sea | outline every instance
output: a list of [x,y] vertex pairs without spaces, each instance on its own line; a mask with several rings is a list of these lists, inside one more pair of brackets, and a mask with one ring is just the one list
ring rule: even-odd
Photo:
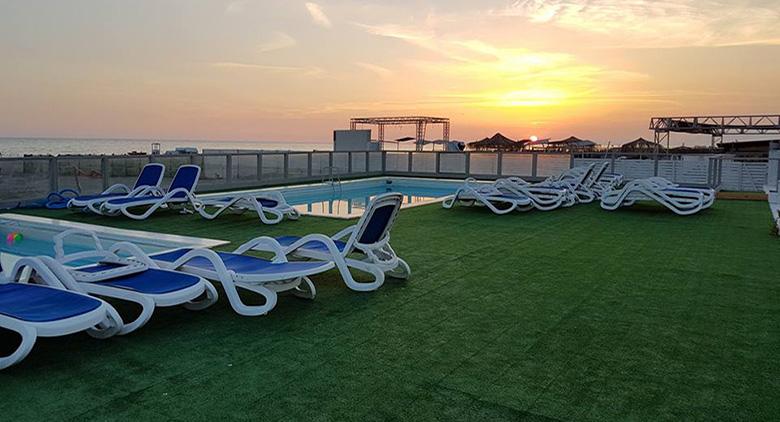
[[253,150],[332,151],[332,142],[267,141],[229,140],[220,141],[212,140],[164,140],[142,139],[103,139],[91,138],[87,139],[65,138],[0,138],[0,157],[20,157],[26,155],[70,155],[93,154],[99,155],[126,154],[132,152],[151,153],[153,143],[159,143],[161,152],[165,152],[180,147],[196,147],[200,153],[205,149],[236,150],[234,149]]

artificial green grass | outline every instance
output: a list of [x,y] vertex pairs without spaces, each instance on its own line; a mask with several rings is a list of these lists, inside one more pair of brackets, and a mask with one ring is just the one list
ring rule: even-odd
[[[692,217],[679,217],[659,207],[642,205],[610,213],[591,205],[555,211],[496,216],[483,209],[443,209],[436,205],[402,210],[391,238],[394,249],[412,265],[413,277],[404,283],[390,279],[378,292],[359,293],[348,290],[334,271],[314,278],[319,294],[313,302],[282,295],[276,308],[267,316],[250,318],[233,313],[224,297],[210,309],[196,313],[177,308],[158,309],[149,324],[132,335],[99,341],[82,334],[40,341],[25,362],[0,373],[0,420],[190,420],[213,419],[290,420],[689,420],[769,420],[780,414],[780,291],[777,268],[780,240],[772,236],[765,202],[718,201],[713,208]],[[58,212],[29,211],[41,215],[135,229],[217,238],[241,243],[255,236],[337,231],[351,222],[309,217],[265,227],[249,214],[204,221],[194,216],[160,215],[143,222]]]

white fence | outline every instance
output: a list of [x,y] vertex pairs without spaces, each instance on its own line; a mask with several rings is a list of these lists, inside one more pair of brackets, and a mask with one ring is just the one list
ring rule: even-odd
[[577,157],[573,160],[575,166],[604,162],[609,162],[608,171],[621,174],[628,180],[658,176],[663,177],[676,183],[695,186],[708,186],[728,191],[761,192],[767,183],[767,174],[768,166],[766,158],[731,157],[718,155],[679,155],[675,156],[631,155],[624,155],[603,157]]
[[608,161],[610,171],[624,174],[628,180],[658,175],[681,184],[706,186],[735,191],[761,191],[767,183],[767,159],[741,159],[718,156],[656,156],[650,155],[578,156],[562,153],[522,152],[416,152],[384,151],[380,152],[306,152],[123,156],[79,156],[0,158],[0,206],[12,206],[37,200],[54,191],[73,189],[85,194],[98,192],[115,183],[132,184],[143,165],[150,162],[160,162],[166,165],[165,184],[169,183],[178,166],[185,164],[198,164],[203,170],[198,188],[201,192],[318,181],[334,177],[343,179],[386,175],[455,178],[473,177],[490,179],[508,176],[518,176],[531,180],[539,180],[577,165]]

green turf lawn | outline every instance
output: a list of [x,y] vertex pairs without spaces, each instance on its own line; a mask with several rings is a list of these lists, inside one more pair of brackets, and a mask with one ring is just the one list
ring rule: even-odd
[[[768,207],[764,202],[720,201],[712,209],[691,217],[679,217],[659,207],[642,205],[607,213],[594,204],[556,211],[496,216],[483,209],[443,209],[436,205],[403,210],[392,233],[392,245],[410,264],[414,274],[408,282],[389,281],[376,293],[348,291],[334,271],[314,279],[320,292],[314,302],[283,295],[269,316],[243,317],[233,313],[224,297],[212,308],[199,312],[160,308],[146,327],[129,336],[100,341],[83,334],[40,341],[25,362],[0,373],[0,420],[86,420],[184,420],[225,418],[279,420],[690,420],[769,420],[780,416],[780,287],[778,275],[780,239],[771,235]],[[333,233],[350,222],[308,217],[267,227],[248,214],[204,221],[194,216],[160,215],[143,222],[58,212],[39,211],[30,213],[121,227],[224,239],[239,243],[259,235]]]

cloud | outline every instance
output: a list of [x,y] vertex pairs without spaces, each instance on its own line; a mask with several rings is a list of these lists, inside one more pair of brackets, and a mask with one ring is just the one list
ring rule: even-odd
[[324,74],[324,70],[322,68],[314,66],[308,67],[288,66],[278,65],[260,64],[228,61],[223,61],[221,62],[214,62],[210,63],[211,67],[230,69],[244,69],[257,70],[275,73],[281,73],[298,74],[306,76],[320,76]]
[[249,0],[235,0],[229,2],[226,7],[224,13],[227,15],[240,13],[244,11],[245,7]]
[[393,72],[389,69],[375,64],[362,62],[357,62],[354,64],[375,74],[380,77],[384,78],[392,76]]
[[311,2],[306,2],[305,6],[312,19],[314,23],[320,26],[327,28],[331,28],[332,24],[330,20],[327,15],[326,15],[319,4]]
[[417,26],[405,26],[393,24],[372,25],[358,24],[364,31],[381,36],[394,38],[415,46],[428,53],[421,58],[417,55],[405,62],[426,74],[436,83],[446,81],[442,86],[449,90],[454,86],[469,86],[469,93],[449,95],[444,94],[437,97],[470,106],[521,107],[551,106],[581,102],[602,92],[609,92],[609,86],[647,80],[644,74],[610,68],[583,62],[572,54],[535,50],[499,45],[481,39],[467,38],[457,35],[449,35],[444,31],[437,31],[435,27]]
[[487,11],[488,16],[497,17],[524,18],[532,23],[553,25],[563,28],[602,35],[608,38],[610,46],[621,47],[652,47],[667,48],[671,47],[743,45],[750,44],[777,44],[780,39],[780,9],[775,0],[746,0],[736,8],[732,1],[717,0],[520,0],[502,9]]
[[276,31],[271,34],[272,35],[258,44],[258,52],[263,53],[283,49],[295,46],[297,42],[294,38],[284,32],[280,32]]

